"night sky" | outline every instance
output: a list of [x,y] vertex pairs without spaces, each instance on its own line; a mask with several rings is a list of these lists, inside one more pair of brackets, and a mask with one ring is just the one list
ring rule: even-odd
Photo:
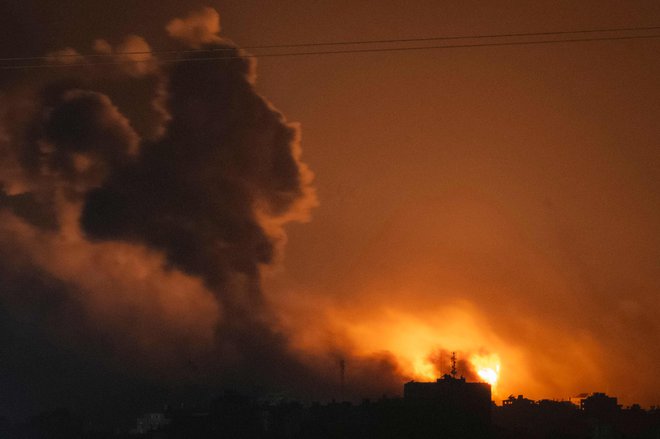
[[[660,26],[660,4],[655,1],[465,1],[461,2],[329,1],[28,1],[3,0],[0,6],[0,58],[45,57],[0,63],[0,415],[22,416],[62,405],[89,414],[144,411],[175,400],[202,400],[225,388],[318,401],[338,396],[339,362],[345,361],[348,396],[398,395],[407,379],[428,380],[447,372],[450,352],[457,351],[463,376],[492,382],[496,401],[513,393],[535,398],[568,398],[582,392],[602,391],[645,406],[660,404],[660,123],[660,38],[551,44],[259,58],[267,45]],[[48,67],[7,69],[38,64]]]

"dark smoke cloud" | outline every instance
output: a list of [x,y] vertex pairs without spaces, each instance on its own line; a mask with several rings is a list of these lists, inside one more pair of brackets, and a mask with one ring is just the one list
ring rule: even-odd
[[[4,159],[0,172],[1,257],[0,271],[2,312],[15,319],[36,320],[41,342],[26,346],[22,361],[36,362],[45,342],[59,352],[53,361],[74,363],[72,375],[85,374],[85,368],[101,368],[97,378],[110,385],[113,378],[142,377],[143,383],[186,381],[202,385],[302,389],[314,382],[317,373],[290,348],[286,337],[274,328],[275,318],[262,299],[259,267],[273,262],[283,242],[285,223],[306,220],[316,202],[310,170],[300,161],[299,129],[254,90],[254,63],[217,35],[219,20],[217,12],[208,9],[169,24],[168,32],[189,46],[225,50],[233,59],[158,66],[152,55],[126,56],[120,52],[150,48],[143,38],[131,35],[116,46],[105,40],[95,40],[94,51],[110,56],[115,63],[107,68],[84,66],[4,78],[0,151]],[[90,61],[71,48],[50,53],[53,64]],[[71,385],[64,393],[84,394],[84,386]],[[62,386],[60,375],[50,380],[54,390]],[[30,386],[30,376],[22,376],[22,384]]]
[[259,264],[272,262],[275,242],[260,225],[256,209],[263,209],[268,216],[285,215],[305,194],[305,181],[293,153],[293,143],[297,141],[297,131],[255,93],[248,79],[250,64],[243,59],[195,64],[178,64],[169,73],[169,94],[167,103],[172,119],[163,140],[145,145],[138,162],[114,174],[103,187],[91,192],[87,198],[81,219],[85,231],[93,238],[116,239],[144,242],[164,251],[172,263],[192,274],[203,276],[211,286],[219,287],[226,283],[232,273],[240,273],[252,278],[257,277]]
[[55,206],[50,198],[41,201],[32,193],[27,192],[14,195],[8,195],[4,188],[0,187],[0,205],[33,226],[45,229],[57,230],[58,225],[55,216]]
[[75,89],[66,89],[52,97],[46,97],[39,119],[31,128],[28,136],[33,137],[27,144],[22,154],[23,164],[31,173],[52,174],[83,191],[98,184],[115,170],[126,165],[132,156],[137,154],[139,138],[131,127],[129,122],[112,103],[108,96],[92,91]]
[[[259,282],[259,265],[272,262],[276,249],[276,237],[269,235],[260,221],[260,214],[275,219],[289,214],[296,209],[308,209],[313,203],[308,187],[309,175],[303,174],[294,154],[298,137],[296,128],[286,123],[283,117],[255,92],[249,79],[252,66],[246,59],[239,59],[196,64],[178,64],[168,71],[168,96],[166,107],[170,110],[171,120],[162,139],[144,145],[139,160],[112,175],[103,186],[89,193],[84,204],[81,219],[83,229],[91,239],[120,240],[142,244],[163,252],[172,266],[203,279],[226,311],[224,320],[217,332],[220,352],[231,366],[263,377],[266,372],[278,382],[278,373],[290,373],[300,368],[287,352],[285,338],[269,329],[270,324],[262,306]],[[279,366],[269,371],[260,368],[273,362]],[[237,57],[237,51],[227,52]]]
[[[296,347],[272,303],[264,298],[261,283],[261,269],[276,262],[286,239],[284,227],[293,221],[306,222],[316,202],[312,173],[301,159],[300,127],[290,122],[255,90],[255,63],[219,34],[219,14],[207,7],[166,25],[166,32],[184,48],[203,48],[226,54],[228,59],[159,64],[145,39],[136,35],[108,39],[91,37],[93,51],[114,64],[70,66],[96,60],[72,48],[51,50],[48,61],[65,67],[3,76],[0,115],[0,314],[6,316],[7,342],[0,347],[15,354],[12,364],[0,365],[8,385],[30,410],[58,403],[100,412],[131,399],[138,411],[186,397],[199,398],[225,386],[255,392],[284,391],[294,397],[322,399],[339,396],[336,357],[346,358],[348,387],[343,396],[351,398],[399,392],[403,378],[395,358],[387,351],[371,355],[354,355],[349,343],[333,342],[312,352]],[[45,361],[55,365],[43,381],[35,378]]]

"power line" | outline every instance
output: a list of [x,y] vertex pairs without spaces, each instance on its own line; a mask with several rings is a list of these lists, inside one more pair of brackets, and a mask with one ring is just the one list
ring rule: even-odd
[[[369,40],[349,40],[329,42],[294,43],[284,44],[241,46],[242,49],[249,50],[276,49],[311,47],[338,46],[352,45],[385,44],[461,40],[523,37],[546,36],[557,36],[575,34],[604,33],[617,33],[624,32],[660,30],[660,26],[646,26],[644,27],[628,27],[585,29],[561,31],[533,32],[465,35],[439,36],[428,37]],[[207,49],[169,50],[147,51],[127,51],[108,53],[77,54],[64,53],[57,56],[62,57],[80,58],[96,57],[111,57],[125,55],[154,55],[204,53],[215,52],[225,52],[234,50],[234,48],[210,48]],[[51,60],[50,56],[32,56],[28,57],[8,57],[0,58],[0,62],[9,61],[22,61]]]
[[[496,42],[490,43],[474,43],[447,45],[433,45],[398,47],[384,47],[360,49],[351,49],[308,51],[281,52],[253,54],[247,53],[239,55],[222,56],[218,57],[213,56],[190,58],[164,59],[124,60],[120,61],[47,64],[17,65],[0,66],[0,70],[15,70],[47,68],[122,65],[129,62],[136,63],[156,62],[161,63],[179,63],[250,58],[283,57],[319,55],[348,54],[358,54],[388,52],[452,49],[490,47],[520,46],[529,45],[544,45],[548,44],[611,41],[647,39],[655,39],[660,38],[660,34],[649,34],[647,35],[636,35],[583,38]],[[211,53],[217,51],[234,51],[234,47],[224,49],[199,50],[191,51],[173,51],[168,53],[184,54],[189,53]],[[156,52],[125,52],[124,55],[131,54],[152,54]],[[8,59],[0,58],[0,62]],[[276,46],[280,47],[294,47],[292,46]],[[325,43],[312,43],[316,45]]]
[[643,31],[660,30],[660,26],[650,26],[648,27],[609,28],[578,30],[518,33],[498,34],[488,34],[449,36],[444,36],[398,39],[364,40],[329,42],[305,43],[279,45],[244,47],[242,48],[250,50],[268,48],[283,48],[350,45],[378,44],[422,42],[437,41],[460,40],[518,37],[544,36],[595,33],[622,32]]

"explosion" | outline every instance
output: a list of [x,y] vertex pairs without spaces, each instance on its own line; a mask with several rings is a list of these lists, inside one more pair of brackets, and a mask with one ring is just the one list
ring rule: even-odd
[[[496,337],[480,312],[472,304],[462,301],[447,303],[440,307],[422,309],[399,303],[391,303],[386,308],[365,304],[353,298],[346,307],[327,301],[320,301],[318,296],[306,297],[310,301],[314,301],[323,312],[315,315],[312,322],[306,310],[310,304],[303,300],[301,294],[290,293],[291,297],[278,296],[279,314],[287,316],[289,325],[284,329],[290,336],[293,345],[300,351],[322,355],[329,345],[353,358],[375,358],[384,354],[389,355],[400,381],[433,381],[452,371],[452,352],[456,353],[456,374],[472,382],[488,382],[495,396],[517,388],[522,380],[528,381],[526,361],[515,348]],[[348,363],[348,380],[354,382],[354,361]],[[399,385],[389,390],[396,395],[400,390]],[[503,369],[507,370],[506,380],[500,375]]]
[[496,388],[500,375],[500,361],[497,354],[492,354],[486,355],[476,354],[470,357],[470,361],[476,371],[477,375],[484,381],[491,385],[493,393],[496,393]]

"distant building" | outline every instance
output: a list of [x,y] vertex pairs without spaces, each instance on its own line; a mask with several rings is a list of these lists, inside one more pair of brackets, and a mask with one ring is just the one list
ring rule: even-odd
[[581,400],[580,407],[585,413],[587,416],[600,419],[607,419],[618,413],[621,407],[618,403],[617,398],[608,396],[604,393],[600,393],[596,392]]
[[518,408],[525,407],[525,408],[533,406],[535,403],[535,401],[523,397],[523,395],[518,395],[517,398],[512,395],[511,394],[508,398],[502,401],[502,406],[505,407]]
[[143,415],[138,418],[136,424],[136,428],[132,430],[132,434],[137,434],[139,435],[146,434],[152,431],[156,431],[170,424],[170,419],[167,418],[164,413],[149,413]]
[[447,374],[433,382],[420,382],[410,381],[404,385],[404,400],[411,402],[429,402],[443,407],[444,409],[461,413],[468,413],[485,422],[490,423],[491,397],[491,387],[489,383],[475,382],[467,382],[464,377],[456,378]]
[[586,398],[590,396],[590,394],[588,393],[581,393],[576,395],[569,398],[570,402],[578,407],[581,407],[582,401]]

